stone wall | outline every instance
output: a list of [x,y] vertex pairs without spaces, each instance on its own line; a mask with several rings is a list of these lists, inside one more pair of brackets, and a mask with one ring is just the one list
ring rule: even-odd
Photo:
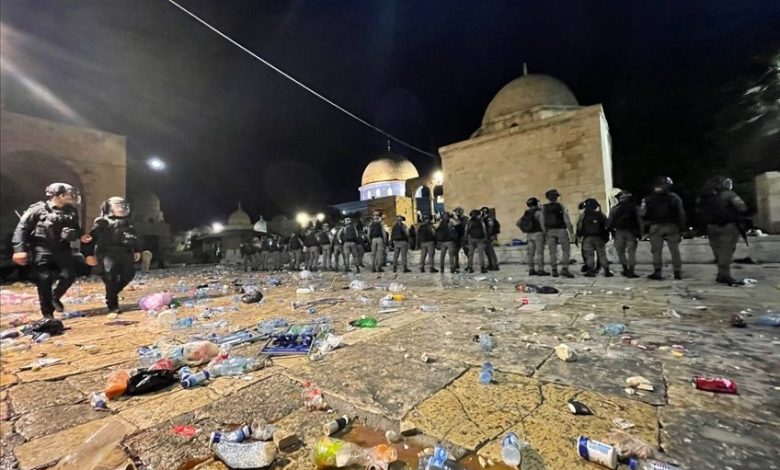
[[576,221],[578,203],[588,197],[595,197],[608,211],[608,196],[612,186],[610,145],[608,130],[601,105],[594,105],[573,110],[544,119],[443,147],[440,151],[446,191],[446,210],[459,206],[467,211],[484,206],[493,207],[503,229],[498,241],[505,243],[518,234],[513,226],[526,207],[524,202],[533,195],[544,201],[544,193],[551,188],[557,188],[562,194],[561,200]]
[[[3,177],[18,181],[25,180],[27,173],[34,175],[38,170],[37,165],[44,165],[49,161],[64,164],[79,181],[68,182],[82,188],[83,208],[83,224],[87,230],[93,219],[98,216],[100,203],[111,196],[126,196],[126,139],[122,136],[97,130],[75,127],[2,110],[1,116],[0,159]],[[44,187],[30,189],[30,194],[37,194],[37,198],[28,202],[30,204],[43,198]]]
[[755,221],[757,227],[768,233],[780,233],[780,171],[771,171],[757,176],[755,180],[757,209]]
[[369,201],[369,207],[368,216],[374,211],[379,211],[382,215],[383,222],[388,228],[393,225],[396,215],[401,215],[405,217],[410,226],[414,220],[414,210],[413,201],[411,197],[391,196],[388,197],[376,198]]

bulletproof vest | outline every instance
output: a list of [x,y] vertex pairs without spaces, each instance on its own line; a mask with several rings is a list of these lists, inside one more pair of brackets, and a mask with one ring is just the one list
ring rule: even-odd
[[730,198],[731,196],[730,191],[714,191],[701,198],[699,202],[699,218],[703,224],[712,224],[721,226],[730,223],[736,223],[740,221],[741,215],[731,202]]
[[127,218],[122,218],[104,217],[102,218],[107,224],[103,233],[105,239],[97,240],[98,246],[102,248],[127,248],[131,249],[136,245],[137,237],[135,231]]
[[405,232],[402,223],[397,223],[393,225],[391,232],[391,239],[394,241],[408,241],[408,237]]
[[349,225],[344,228],[342,238],[344,242],[356,242],[359,240],[359,236],[358,231],[356,227],[352,225]]
[[527,209],[521,218],[519,224],[519,228],[525,233],[537,233],[543,231],[540,223],[536,216],[536,212],[541,209]]
[[269,243],[269,251],[273,252],[278,251],[280,250],[280,246],[278,241],[276,240],[271,240]]
[[271,241],[267,239],[261,242],[261,246],[260,247],[261,251],[269,251],[271,247]]
[[457,239],[457,233],[454,226],[450,223],[442,221],[436,229],[436,240],[441,242],[454,241]]
[[563,206],[559,203],[555,202],[544,204],[543,209],[545,227],[549,229],[562,229],[566,228]]
[[379,222],[372,222],[369,226],[369,237],[370,239],[383,237],[384,232],[383,229],[382,224]]
[[327,231],[323,230],[317,232],[316,236],[317,242],[321,245],[325,245],[330,243],[330,240]]
[[457,219],[459,223],[455,227],[459,237],[463,236],[465,232],[465,226],[468,221],[468,217],[462,216],[457,218]]
[[637,218],[637,211],[638,209],[636,204],[632,202],[621,202],[616,206],[612,216],[612,226],[614,229],[625,230],[634,232],[638,232],[640,228],[638,219]]
[[435,234],[431,223],[424,223],[419,226],[418,230],[418,234],[417,234],[419,242],[426,242],[435,241]]
[[604,215],[600,212],[591,209],[587,209],[583,212],[582,223],[580,230],[580,235],[585,236],[603,236],[606,231],[606,221]]
[[297,235],[292,235],[289,241],[289,249],[292,250],[296,250],[301,249],[301,241],[299,236]]
[[304,237],[304,242],[305,246],[309,247],[313,246],[318,245],[317,236],[313,233],[307,233]]
[[54,209],[50,207],[44,202],[39,202],[29,207],[37,212],[38,220],[36,224],[32,229],[32,238],[36,240],[36,243],[54,248],[68,248],[71,241],[75,241],[79,235],[78,213],[74,207],[66,206],[61,209]]
[[675,203],[674,197],[669,193],[653,193],[645,199],[645,220],[651,223],[677,223],[679,216],[678,209]]
[[469,223],[468,234],[469,237],[475,239],[485,239],[485,233],[483,230],[483,226],[482,221],[478,218],[475,217],[470,219]]

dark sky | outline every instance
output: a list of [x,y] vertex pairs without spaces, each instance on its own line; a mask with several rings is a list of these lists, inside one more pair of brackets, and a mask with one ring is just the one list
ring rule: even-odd
[[[524,61],[532,72],[551,74],[568,84],[582,104],[603,103],[612,130],[616,184],[641,191],[649,174],[670,173],[684,190],[700,183],[704,166],[723,167],[746,179],[758,170],[777,168],[780,158],[774,98],[756,114],[755,96],[743,94],[762,79],[777,91],[777,73],[766,75],[772,61],[780,61],[780,3],[776,1],[434,1],[253,1],[182,0],[182,4],[260,55],[353,112],[428,151],[466,138],[479,126],[486,105],[502,86],[521,74]],[[364,165],[385,149],[385,139],[302,90],[219,37],[164,0],[2,0],[3,102],[11,110],[127,135],[129,158],[139,161],[154,153],[170,164],[165,174],[148,175],[141,163],[133,168],[149,180],[160,196],[167,219],[179,228],[226,218],[239,200],[253,217],[300,210],[355,199]],[[423,171],[439,164],[436,160],[396,146]],[[19,76],[49,89],[60,105],[30,92]]]

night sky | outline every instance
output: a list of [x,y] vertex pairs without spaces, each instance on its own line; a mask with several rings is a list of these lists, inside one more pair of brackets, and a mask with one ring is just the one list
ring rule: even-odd
[[[427,151],[468,138],[480,125],[485,106],[502,86],[521,74],[524,61],[532,72],[550,74],[568,84],[581,104],[603,103],[613,138],[615,185],[646,192],[649,175],[670,174],[683,195],[690,198],[704,177],[717,171],[733,174],[743,188],[757,172],[780,168],[779,74],[769,66],[780,67],[780,9],[779,1],[470,1],[254,1],[181,0],[185,6],[260,55],[353,112]],[[226,218],[239,200],[252,217],[319,209],[322,204],[356,200],[363,167],[386,148],[386,139],[317,99],[225,41],[164,0],[2,0],[3,103],[8,110],[127,135],[132,173],[148,180],[160,196],[167,220],[179,229]],[[393,145],[423,172],[440,164],[436,159]],[[170,165],[162,175],[148,172],[142,162],[148,155],[158,155]],[[30,84],[48,89],[54,99],[30,92]]]

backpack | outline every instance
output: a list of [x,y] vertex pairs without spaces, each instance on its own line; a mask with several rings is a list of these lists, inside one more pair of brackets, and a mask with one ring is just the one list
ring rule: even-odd
[[519,220],[517,224],[520,230],[524,233],[535,233],[541,231],[541,227],[536,217],[536,210],[529,209],[524,212],[523,216]]
[[605,216],[600,212],[586,209],[583,213],[582,223],[580,231],[580,235],[584,237],[589,236],[604,236],[606,229]]
[[492,235],[496,235],[500,234],[500,230],[501,230],[500,224],[498,220],[494,218],[493,221],[493,231]]
[[721,226],[731,222],[738,222],[740,218],[740,214],[734,209],[728,201],[724,201],[724,199],[720,192],[715,191],[711,191],[698,199],[697,204],[697,210],[699,223],[704,227],[708,224],[720,225]]
[[564,217],[564,213],[563,206],[559,203],[555,202],[546,204],[543,207],[545,224],[547,228],[551,228],[555,229],[566,228],[566,223]]

